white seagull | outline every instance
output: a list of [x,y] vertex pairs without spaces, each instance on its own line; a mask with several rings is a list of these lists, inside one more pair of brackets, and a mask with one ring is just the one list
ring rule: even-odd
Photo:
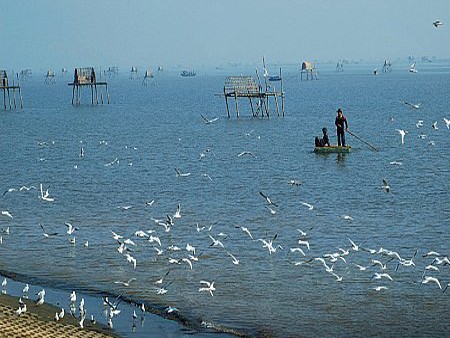
[[275,206],[275,207],[279,206],[273,202],[272,201],[269,197],[260,191],[259,190],[259,194],[266,200],[268,204],[271,204]]
[[419,109],[421,104],[422,103],[416,103],[418,104],[411,103],[407,101],[402,101],[403,104],[404,102],[404,104],[409,106],[413,109]]
[[245,155],[249,155],[253,157],[256,157],[252,152],[248,151],[244,151],[240,153],[239,152],[238,157],[241,157]]
[[447,128],[450,129],[450,119],[443,118],[443,119],[445,123]]
[[218,117],[211,119],[206,118],[206,117],[201,114],[200,114],[203,119],[204,119],[206,124],[210,124],[218,120]]
[[200,281],[201,284],[203,284],[207,285],[207,287],[203,287],[199,288],[199,292],[203,292],[205,291],[209,292],[213,297],[213,291],[215,291],[216,290],[214,286],[214,283],[216,282]]
[[233,255],[229,252],[226,253],[232,258],[232,261],[234,265],[239,265],[239,260]]
[[0,212],[2,213],[1,214],[10,218],[13,219],[13,217],[9,211],[5,210]]
[[65,225],[68,227],[67,234],[72,235],[76,230],[80,230],[79,229],[78,227],[74,227],[71,223],[67,222],[65,222]]
[[253,239],[253,237],[248,228],[243,226],[236,226],[236,228],[239,228],[244,232],[252,239]]
[[314,206],[308,203],[304,202],[300,202],[300,203],[308,208],[308,210],[313,210]]
[[432,282],[436,283],[441,290],[442,290],[442,288],[439,280],[435,277],[428,276],[424,276],[422,282],[420,283],[425,284],[431,282]]
[[396,131],[398,131],[401,136],[401,143],[404,144],[404,138],[405,136],[408,132],[405,130],[400,129],[396,129]]
[[390,187],[385,179],[383,179],[383,185],[382,187],[385,191],[386,192],[388,193],[390,191]]
[[213,242],[209,245],[212,246],[221,246],[223,249],[224,247],[223,243],[219,240],[214,239],[209,233],[208,235],[211,239]]
[[175,168],[177,178],[178,177],[186,177],[191,175],[191,173],[190,172],[186,173],[182,173],[178,168]]
[[121,284],[126,287],[130,287],[129,286],[131,282],[136,280],[136,278],[130,278],[129,280],[125,282],[120,281],[116,281],[113,283],[117,284]]

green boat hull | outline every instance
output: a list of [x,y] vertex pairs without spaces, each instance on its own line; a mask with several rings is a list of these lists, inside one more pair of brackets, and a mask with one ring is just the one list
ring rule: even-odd
[[318,154],[339,153],[350,153],[351,147],[349,146],[344,147],[340,146],[330,146],[328,147],[316,147],[314,148],[314,152]]

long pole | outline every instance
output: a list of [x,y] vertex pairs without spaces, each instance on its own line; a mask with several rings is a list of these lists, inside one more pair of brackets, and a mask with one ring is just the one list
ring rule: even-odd
[[351,135],[367,145],[373,149],[373,150],[378,151],[380,150],[368,142],[362,139],[358,136],[356,135],[352,132],[348,130],[347,132]]

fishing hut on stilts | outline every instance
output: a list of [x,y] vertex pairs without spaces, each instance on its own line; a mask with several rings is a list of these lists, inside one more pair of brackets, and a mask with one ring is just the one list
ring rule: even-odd
[[67,85],[73,86],[72,104],[79,105],[81,101],[82,89],[85,87],[90,88],[91,94],[91,101],[92,105],[99,103],[98,93],[100,90],[100,99],[102,104],[104,103],[103,94],[103,88],[105,88],[107,100],[108,105],[110,101],[107,82],[97,82],[96,77],[95,71],[93,67],[88,67],[84,68],[75,68],[74,77],[74,82]]
[[[281,67],[278,75],[270,77],[264,65],[264,87],[261,82],[257,68],[256,70],[257,84],[253,77],[249,76],[230,76],[226,77],[223,92],[225,100],[228,118],[230,118],[229,100],[234,99],[237,118],[240,116],[238,100],[240,98],[248,99],[249,101],[253,117],[265,116],[270,117],[270,110],[269,108],[270,98],[274,98],[276,110],[278,116],[284,116],[284,96]],[[278,91],[274,85],[270,85],[270,81],[276,81],[280,83],[280,88]],[[281,98],[281,111],[280,113],[279,98]]]
[[153,73],[151,69],[149,69],[145,72],[142,84],[143,86],[147,86],[149,81],[154,78],[154,77]]
[[314,63],[309,61],[306,61],[302,62],[300,73],[301,73],[301,80],[303,80],[303,75],[306,74],[306,80],[318,80],[318,71],[316,68]]
[[54,84],[56,83],[55,78],[55,72],[49,69],[46,74],[45,78],[44,83],[49,84]]
[[11,92],[13,96],[13,104],[15,110],[17,108],[16,101],[16,92],[17,90],[19,95],[20,101],[20,108],[23,108],[23,103],[20,86],[14,84],[14,75],[13,78],[13,82],[11,86],[9,83],[7,73],[5,70],[0,70],[0,88],[3,92],[3,104],[5,111],[8,107],[7,103],[7,99],[9,103],[9,109],[12,109]]
[[130,75],[130,79],[134,80],[135,79],[139,79],[139,77],[137,67],[133,66],[131,68]]

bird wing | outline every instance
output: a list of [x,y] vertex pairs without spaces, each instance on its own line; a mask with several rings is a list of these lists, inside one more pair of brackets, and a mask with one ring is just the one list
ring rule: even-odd
[[212,121],[209,120],[204,116],[200,113],[201,117],[207,122],[205,123],[209,123]]

